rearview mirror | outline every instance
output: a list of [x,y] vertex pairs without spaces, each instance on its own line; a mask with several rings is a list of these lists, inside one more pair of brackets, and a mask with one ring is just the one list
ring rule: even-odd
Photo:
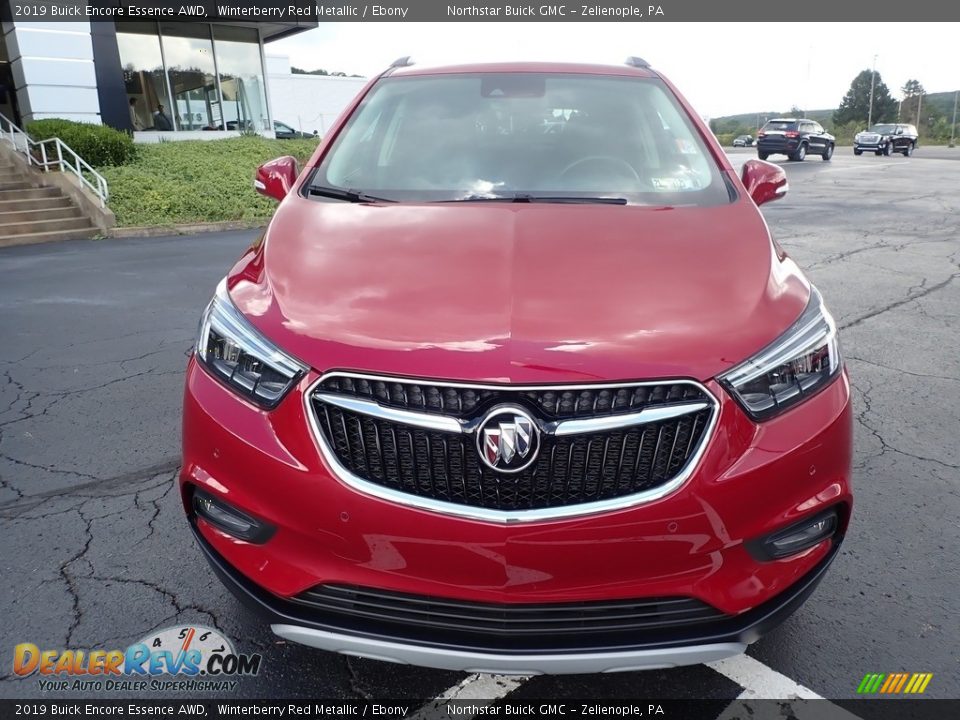
[[296,159],[291,156],[283,156],[258,166],[254,182],[254,187],[259,194],[278,200],[283,200],[295,183],[299,172]]
[[785,171],[779,165],[756,159],[750,159],[744,163],[741,177],[743,184],[757,206],[783,197],[788,189],[788,183]]

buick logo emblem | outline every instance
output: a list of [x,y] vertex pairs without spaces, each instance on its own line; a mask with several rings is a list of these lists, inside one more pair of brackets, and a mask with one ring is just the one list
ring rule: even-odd
[[491,411],[483,420],[480,425],[477,439],[478,451],[483,462],[493,470],[503,473],[517,473],[529,467],[536,459],[539,449],[539,431],[535,422],[526,412],[518,408],[502,407]]

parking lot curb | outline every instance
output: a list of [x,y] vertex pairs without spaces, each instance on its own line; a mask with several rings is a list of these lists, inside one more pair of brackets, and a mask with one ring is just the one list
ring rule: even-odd
[[233,221],[202,223],[157,225],[149,226],[115,227],[111,229],[103,235],[110,238],[139,238],[178,235],[189,235],[201,233],[260,228],[265,227],[268,221],[264,219],[257,220]]

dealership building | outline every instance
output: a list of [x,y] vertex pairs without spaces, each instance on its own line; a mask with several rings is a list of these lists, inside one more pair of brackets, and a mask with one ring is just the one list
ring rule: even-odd
[[207,138],[243,130],[272,134],[273,122],[264,49],[266,43],[316,27],[316,21],[286,22],[96,22],[3,22],[0,40],[0,112],[20,127],[31,120],[55,117],[110,125],[121,130],[136,131],[137,140]]

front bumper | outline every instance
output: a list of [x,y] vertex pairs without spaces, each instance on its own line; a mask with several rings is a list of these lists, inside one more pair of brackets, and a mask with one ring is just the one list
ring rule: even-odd
[[766,140],[760,142],[756,145],[758,152],[773,154],[791,154],[795,153],[799,146],[801,141],[798,137],[797,139],[790,139]]
[[[580,672],[657,667],[702,662],[734,654],[792,611],[816,585],[846,529],[852,502],[849,481],[852,446],[852,421],[849,386],[845,373],[814,397],[781,416],[761,424],[753,423],[717,383],[705,383],[720,401],[716,429],[689,480],[671,494],[651,502],[613,511],[559,520],[502,525],[427,511],[363,494],[336,478],[324,461],[307,422],[302,394],[317,378],[309,375],[270,413],[245,404],[191,360],[187,375],[184,408],[184,459],[180,480],[186,509],[202,547],[229,586],[266,613],[278,634],[325,649],[438,667],[524,672]],[[664,597],[694,598],[725,616],[718,623],[649,636],[638,633],[621,641],[546,647],[472,643],[449,647],[433,638],[385,632],[383,628],[345,624],[290,610],[293,598],[321,584],[348,585],[436,598],[495,604],[576,603]],[[761,561],[752,556],[745,544],[835,505],[842,510],[836,539],[779,561]],[[194,517],[189,496],[198,487],[277,528],[267,542],[243,542]]]
[[441,633],[435,642],[412,642],[408,639],[374,632],[348,631],[307,610],[303,606],[264,591],[229,565],[205,539],[195,521],[190,524],[200,547],[218,577],[240,601],[263,617],[277,635],[289,640],[324,650],[391,662],[456,671],[522,675],[615,672],[663,668],[711,662],[742,653],[750,643],[781,623],[799,607],[815,589],[837,554],[842,539],[838,536],[831,542],[829,551],[806,575],[784,592],[760,606],[740,615],[704,625],[671,642],[650,642],[618,647],[543,651],[492,652],[443,642]]

